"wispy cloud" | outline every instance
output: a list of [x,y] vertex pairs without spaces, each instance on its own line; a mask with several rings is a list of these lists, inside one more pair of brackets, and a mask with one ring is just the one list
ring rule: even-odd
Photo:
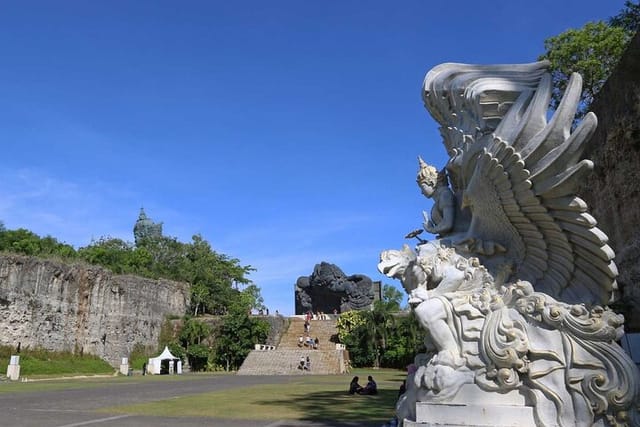
[[102,232],[117,237],[130,239],[130,225],[125,228],[121,217],[118,213],[124,204],[132,203],[132,195],[128,192],[119,192],[102,183],[83,185],[49,175],[36,169],[19,169],[14,171],[8,170],[0,172],[0,179],[3,184],[0,188],[0,218],[8,228],[26,228],[41,235],[51,235],[77,247],[88,244],[92,237],[100,237]]

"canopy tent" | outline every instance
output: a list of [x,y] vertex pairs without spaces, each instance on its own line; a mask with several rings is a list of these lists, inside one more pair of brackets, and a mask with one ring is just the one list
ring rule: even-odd
[[180,358],[173,356],[166,345],[165,348],[160,355],[153,358],[149,358],[146,370],[148,374],[182,374],[182,363]]

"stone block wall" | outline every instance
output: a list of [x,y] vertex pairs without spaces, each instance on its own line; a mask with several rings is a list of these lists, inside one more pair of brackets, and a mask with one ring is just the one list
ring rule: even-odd
[[121,357],[127,357],[135,344],[155,347],[166,315],[182,316],[188,308],[190,295],[188,284],[162,280],[155,280],[127,275],[116,275],[103,268],[81,264],[68,265],[60,262],[16,255],[0,255],[0,345],[18,346],[34,348],[38,347],[58,351],[81,352],[98,356],[117,367]]

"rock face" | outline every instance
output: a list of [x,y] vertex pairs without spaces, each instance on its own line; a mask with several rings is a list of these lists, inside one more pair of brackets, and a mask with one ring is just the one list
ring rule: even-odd
[[309,311],[331,313],[335,310],[342,312],[369,308],[377,297],[380,298],[380,282],[374,282],[367,276],[359,274],[348,276],[336,265],[324,262],[315,266],[311,276],[301,276],[297,281],[295,287],[295,314],[303,314]]
[[623,311],[626,321],[627,330],[640,331],[640,316],[635,308],[640,304],[640,104],[640,33],[637,33],[616,69],[597,96],[591,108],[598,118],[598,127],[588,143],[585,157],[592,159],[595,165],[593,174],[589,175],[578,193],[588,204],[601,229],[609,236],[610,244],[616,253],[615,261],[619,271],[618,283],[621,293],[619,299],[621,306],[615,308]]
[[51,350],[79,352],[97,355],[115,366],[119,365],[121,357],[127,357],[135,344],[156,346],[162,325],[167,315],[183,315],[188,307],[190,292],[188,284],[162,280],[155,280],[125,275],[116,275],[103,268],[78,264],[70,265],[52,261],[15,255],[1,255],[0,263],[0,344],[34,348],[39,347]]

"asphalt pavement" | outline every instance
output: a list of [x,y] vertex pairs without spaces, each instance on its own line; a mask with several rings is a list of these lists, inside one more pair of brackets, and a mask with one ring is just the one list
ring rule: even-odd
[[195,417],[168,417],[146,416],[99,412],[95,412],[102,408],[148,402],[259,384],[279,384],[286,383],[297,377],[279,376],[237,376],[233,375],[213,376],[184,375],[178,379],[172,378],[168,381],[149,381],[142,377],[133,377],[128,381],[99,381],[93,380],[91,385],[84,388],[49,391],[22,391],[14,393],[0,393],[0,427],[78,427],[82,426],[97,427],[203,427],[208,426],[245,427],[365,427],[361,424],[334,422],[311,423],[283,420],[276,421],[232,420]]

